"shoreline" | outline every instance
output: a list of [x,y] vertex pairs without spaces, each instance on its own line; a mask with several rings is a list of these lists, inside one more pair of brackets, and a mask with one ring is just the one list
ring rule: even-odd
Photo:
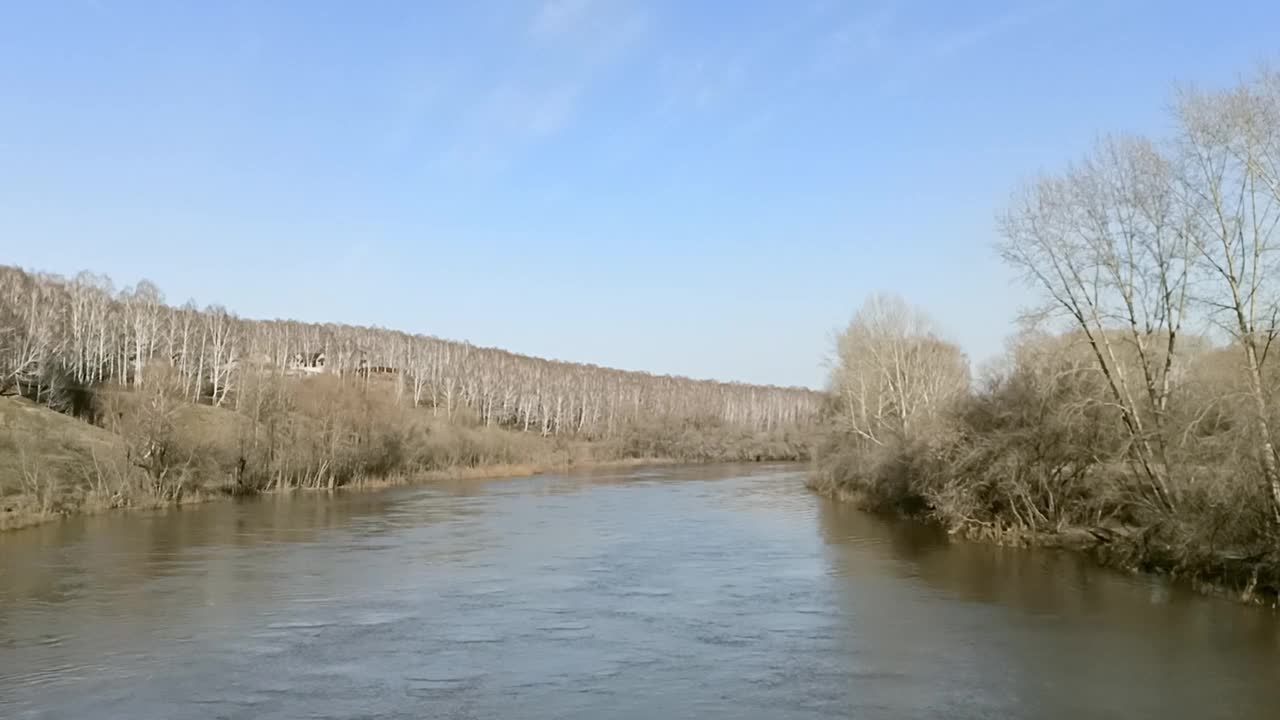
[[[981,531],[960,529],[951,531],[935,518],[888,510],[884,514],[899,520],[931,524],[943,530],[951,541],[1030,549],[1047,549],[1082,554],[1101,567],[1124,573],[1163,578],[1200,594],[1276,611],[1280,609],[1280,588],[1258,587],[1259,566],[1243,559],[1220,554],[1211,559],[1217,568],[1193,568],[1161,563],[1140,555],[1142,548],[1131,544],[1133,538],[1141,536],[1141,527],[1118,530],[1109,528],[1067,527],[1055,532],[1023,533],[997,528]],[[821,484],[810,477],[804,485],[817,495],[870,512],[856,493],[841,487]]]
[[[363,479],[333,487],[284,487],[237,494],[233,486],[197,492],[176,501],[156,500],[152,502],[121,504],[99,501],[82,505],[71,512],[46,512],[25,514],[16,518],[0,517],[0,535],[74,518],[116,512],[124,513],[154,511],[169,508],[194,506],[208,503],[296,493],[332,493],[342,491],[369,491],[446,482],[459,482],[531,477],[551,473],[634,467],[707,464],[662,457],[651,457],[579,462],[502,464],[461,467]],[[777,463],[789,461],[759,461]]]

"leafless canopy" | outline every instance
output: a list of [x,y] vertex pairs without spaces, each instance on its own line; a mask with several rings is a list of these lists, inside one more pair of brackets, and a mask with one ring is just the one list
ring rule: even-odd
[[892,439],[908,438],[921,431],[948,409],[952,402],[967,390],[969,379],[967,361],[957,347],[940,339],[926,315],[896,296],[878,295],[868,300],[837,339],[837,361],[831,377],[832,392],[838,400],[841,411],[839,417],[844,428],[867,443],[882,445]]
[[238,391],[249,370],[285,374],[334,374],[354,382],[390,376],[400,402],[450,417],[464,408],[481,422],[549,434],[613,435],[628,421],[658,417],[710,419],[759,430],[809,422],[818,409],[820,394],[806,389],[695,380],[546,360],[459,342],[377,328],[280,320],[258,321],[240,319],[221,307],[170,306],[155,286],[145,282],[117,293],[108,279],[84,273],[70,280],[0,265],[0,392],[26,386],[38,396],[52,398],[60,384],[142,386],[146,366],[158,363],[172,367],[182,394],[192,401],[218,405],[240,402]]
[[1184,324],[1191,321],[1220,327],[1238,351],[1253,413],[1253,436],[1257,455],[1280,521],[1280,474],[1272,430],[1272,401],[1262,373],[1280,315],[1280,290],[1276,284],[1277,224],[1280,220],[1280,75],[1266,71],[1232,89],[1209,93],[1185,90],[1176,104],[1177,135],[1159,144],[1140,138],[1104,139],[1087,158],[1061,175],[1042,178],[1019,193],[1002,220],[1002,255],[1041,291],[1047,311],[1063,314],[1085,337],[1129,436],[1129,459],[1155,505],[1172,510],[1179,500],[1170,492],[1170,446],[1177,434],[1167,421],[1183,351],[1181,340]]

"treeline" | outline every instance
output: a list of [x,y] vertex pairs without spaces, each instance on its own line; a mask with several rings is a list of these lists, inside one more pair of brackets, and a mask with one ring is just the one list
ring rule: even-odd
[[391,376],[398,401],[450,417],[464,408],[483,423],[552,435],[612,436],[625,424],[654,418],[710,420],[765,431],[809,421],[818,406],[819,395],[806,389],[726,383],[615,370],[592,365],[551,361],[459,342],[372,327],[240,319],[219,306],[167,305],[160,291],[146,280],[117,292],[108,278],[83,272],[71,280],[0,265],[0,392],[21,391],[55,408],[74,408],[79,389],[107,383],[136,388],[146,383],[144,369],[156,363],[171,367],[182,394],[192,402],[221,406],[237,403],[246,373],[329,374],[345,377]]
[[94,506],[145,505],[188,500],[216,493],[248,493],[281,488],[332,488],[352,484],[410,479],[430,473],[506,468],[513,472],[584,463],[621,460],[746,461],[805,459],[822,395],[811,390],[693,380],[538,359],[489,348],[376,328],[241,319],[220,307],[170,306],[150,282],[116,291],[107,278],[84,273],[71,280],[0,265],[0,394],[23,397],[0,400],[0,527]]
[[1045,175],[1020,190],[1001,219],[1000,254],[1034,286],[1044,303],[1028,314],[1029,329],[1012,340],[1007,356],[972,380],[966,358],[919,313],[900,300],[877,298],[867,303],[840,337],[819,458],[819,485],[871,505],[927,513],[960,533],[1018,541],[1074,541],[1127,564],[1179,572],[1235,587],[1247,596],[1280,592],[1280,456],[1277,444],[1279,374],[1268,358],[1280,327],[1280,233],[1280,74],[1265,72],[1226,91],[1183,91],[1173,107],[1174,136],[1159,140],[1131,136],[1102,138],[1094,151],[1059,174]]

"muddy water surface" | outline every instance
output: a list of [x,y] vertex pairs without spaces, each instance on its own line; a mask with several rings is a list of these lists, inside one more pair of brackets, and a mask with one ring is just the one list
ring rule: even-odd
[[878,519],[807,493],[797,468],[718,466],[629,470],[321,496],[306,495],[214,504],[157,514],[105,514],[0,536],[0,717],[25,718],[843,718],[1280,718],[1280,624],[1273,613],[1189,593],[1161,582],[1102,570],[1071,554],[952,544],[920,525]]

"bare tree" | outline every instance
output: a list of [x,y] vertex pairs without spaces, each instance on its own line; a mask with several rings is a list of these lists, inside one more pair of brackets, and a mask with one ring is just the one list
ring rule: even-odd
[[153,283],[144,280],[131,290],[127,289],[122,293],[122,297],[126,320],[125,331],[130,339],[128,350],[132,357],[132,374],[129,378],[135,387],[142,387],[144,380],[144,369],[151,358],[156,341],[159,324],[160,311],[163,303],[163,296]]
[[910,439],[946,411],[954,400],[967,390],[969,381],[967,360],[957,347],[940,339],[928,317],[896,296],[879,295],[869,299],[856,314],[848,327],[837,339],[837,356],[831,379],[831,389],[840,402],[842,423],[847,430],[868,443],[882,446],[891,440]]
[[1200,299],[1220,327],[1230,335],[1242,353],[1248,383],[1258,457],[1272,498],[1275,520],[1280,524],[1280,459],[1272,427],[1273,400],[1262,375],[1270,347],[1280,327],[1280,289],[1277,285],[1277,251],[1280,247],[1277,225],[1280,221],[1280,74],[1264,70],[1256,79],[1225,91],[1207,93],[1188,90],[1182,94],[1176,107],[1180,131],[1177,144],[1183,166],[1178,186],[1184,205],[1194,221],[1200,265],[1205,280]]
[[1153,506],[1170,511],[1177,502],[1170,485],[1168,409],[1181,329],[1187,310],[1188,286],[1193,244],[1174,197],[1170,164],[1150,143],[1135,137],[1103,140],[1092,154],[1061,177],[1046,177],[1024,191],[1002,219],[1001,256],[1030,280],[1045,296],[1044,315],[1065,315],[1085,337],[1128,434],[1130,459]]

